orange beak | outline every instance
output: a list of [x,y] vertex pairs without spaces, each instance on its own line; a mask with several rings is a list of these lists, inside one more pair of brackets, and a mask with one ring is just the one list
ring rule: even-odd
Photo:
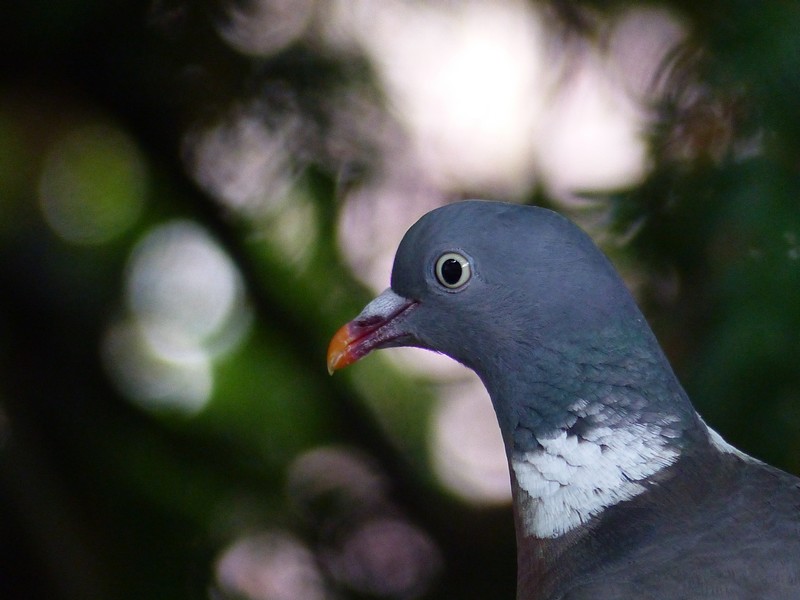
[[352,350],[351,345],[357,338],[351,331],[351,323],[347,323],[336,332],[330,342],[327,355],[327,365],[328,371],[331,375],[337,370],[356,362],[358,358]]
[[328,347],[327,366],[330,374],[359,360],[375,349],[406,345],[411,339],[409,333],[400,326],[405,316],[419,303],[399,296],[389,288],[367,305],[358,317],[341,327],[334,335]]

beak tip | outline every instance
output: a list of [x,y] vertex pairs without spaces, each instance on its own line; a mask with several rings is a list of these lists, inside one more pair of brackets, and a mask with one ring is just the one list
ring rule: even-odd
[[332,360],[329,356],[327,363],[327,370],[329,375],[332,376],[335,372],[337,370],[336,365],[334,360]]
[[327,368],[329,375],[333,375],[334,372],[353,362],[352,359],[348,360],[348,350],[352,337],[349,330],[349,325],[345,325],[337,331],[330,343],[327,354]]

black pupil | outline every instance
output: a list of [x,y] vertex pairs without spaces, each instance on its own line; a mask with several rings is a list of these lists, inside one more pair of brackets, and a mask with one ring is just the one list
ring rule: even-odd
[[441,267],[441,274],[444,281],[450,285],[455,285],[460,280],[462,273],[462,267],[459,261],[451,258],[444,261]]

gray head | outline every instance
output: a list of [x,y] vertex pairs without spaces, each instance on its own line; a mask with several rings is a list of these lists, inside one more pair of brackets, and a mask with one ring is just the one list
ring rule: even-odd
[[[480,372],[493,367],[492,360],[513,360],[509,353],[518,358],[554,343],[555,338],[574,339],[576,335],[596,338],[597,331],[607,327],[612,319],[625,321],[641,318],[626,289],[605,257],[582,230],[557,213],[542,208],[480,201],[467,201],[437,209],[424,216],[407,232],[398,249],[391,278],[391,289],[401,296],[418,300],[422,309],[409,316],[408,329],[419,345],[445,353]],[[451,260],[438,264],[440,257],[452,255]],[[462,273],[462,283],[454,279],[455,273]],[[458,261],[465,265],[459,270]]]
[[360,316],[341,329],[330,346],[329,367],[333,370],[359,359],[373,349],[394,346],[417,346],[444,353],[476,371],[489,391],[505,434],[523,419],[540,420],[529,425],[532,430],[563,426],[564,408],[582,396],[601,394],[612,385],[670,392],[651,399],[637,396],[637,404],[664,402],[664,396],[682,395],[669,367],[635,303],[613,267],[585,233],[564,217],[542,208],[481,201],[467,201],[444,206],[423,216],[406,234],[397,250],[389,289],[366,307]]

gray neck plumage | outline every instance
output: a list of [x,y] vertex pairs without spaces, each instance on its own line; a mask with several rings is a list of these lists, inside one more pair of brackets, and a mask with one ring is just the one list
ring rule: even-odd
[[624,328],[611,325],[592,332],[578,332],[553,339],[537,340],[512,347],[509,358],[499,357],[481,376],[492,398],[505,439],[512,443],[509,449],[526,450],[523,438],[526,431],[535,438],[549,438],[564,430],[579,432],[596,427],[617,427],[625,425],[674,422],[674,431],[664,431],[668,435],[678,435],[682,429],[694,425],[696,413],[647,324],[642,317],[636,328],[627,323]]
[[[705,429],[637,308],[635,320],[605,323],[591,330],[578,330],[516,346],[514,355],[501,356],[481,374],[494,404],[505,443],[515,489],[520,535],[544,539],[563,537],[617,503],[632,499],[646,490],[646,481],[674,463],[688,445],[703,437]],[[525,368],[509,368],[509,362],[524,360]]]

